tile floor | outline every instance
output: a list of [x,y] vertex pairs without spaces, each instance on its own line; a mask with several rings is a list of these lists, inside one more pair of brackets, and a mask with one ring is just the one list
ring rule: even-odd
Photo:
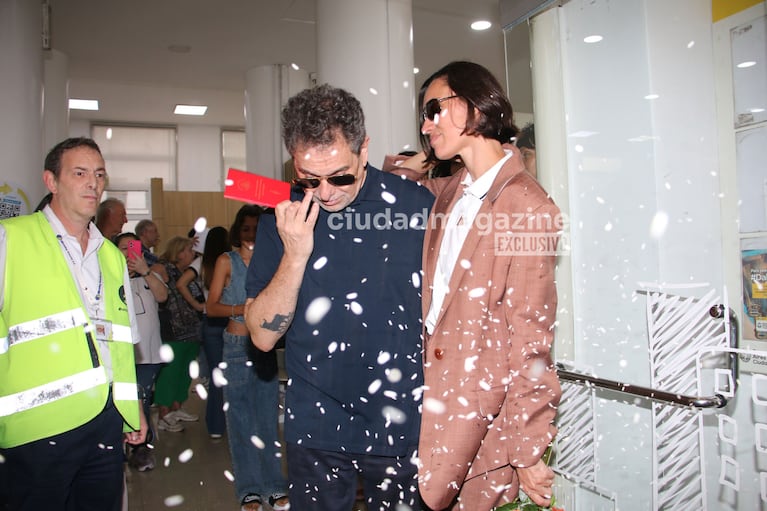
[[[126,475],[128,504],[127,511],[235,511],[240,509],[239,503],[235,497],[230,456],[226,438],[215,440],[209,438],[204,421],[204,402],[193,392],[183,407],[190,412],[200,415],[200,422],[184,422],[185,431],[177,433],[161,432],[155,443],[156,468],[150,471],[140,472],[126,466]],[[360,501],[351,511],[366,511],[366,506]],[[263,511],[273,511],[267,504]],[[156,425],[156,411],[154,419]]]

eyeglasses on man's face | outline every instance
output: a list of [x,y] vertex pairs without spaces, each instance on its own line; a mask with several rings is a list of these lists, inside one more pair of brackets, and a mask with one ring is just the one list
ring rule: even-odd
[[441,102],[449,100],[460,96],[454,95],[445,97],[441,98],[434,98],[428,101],[424,106],[421,115],[421,123],[423,124],[427,119],[433,121],[436,116],[441,113],[442,109],[441,106]]
[[351,185],[356,181],[356,176],[352,174],[342,174],[342,175],[322,177],[312,178],[295,178],[292,183],[305,189],[311,189],[318,188],[320,185],[322,180],[326,180],[330,184],[337,187]]

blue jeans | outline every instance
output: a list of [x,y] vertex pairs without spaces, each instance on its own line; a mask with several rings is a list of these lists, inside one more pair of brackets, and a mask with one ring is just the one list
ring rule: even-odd
[[157,375],[162,366],[161,362],[157,364],[136,364],[137,383],[143,391],[142,406],[149,428],[145,443],[151,443],[154,438],[154,433],[151,427],[152,423],[150,419],[150,408],[153,401],[154,386]]
[[[227,433],[235,480],[235,491],[239,500],[250,494],[258,494],[265,498],[274,493],[287,493],[287,483],[282,473],[280,453],[278,447],[278,381],[276,355],[274,351],[266,353],[257,350],[252,344],[249,336],[239,336],[224,332],[223,359],[225,363],[224,376],[228,382],[224,388],[224,397],[228,404],[226,415]],[[251,436],[260,439],[259,446],[254,445]]]
[[223,405],[224,401],[222,388],[215,385],[212,372],[222,363],[223,349],[223,334],[228,318],[210,318],[204,316],[201,323],[201,332],[202,346],[207,363],[208,369],[209,384],[205,416],[207,429],[209,434],[223,434],[226,427]]

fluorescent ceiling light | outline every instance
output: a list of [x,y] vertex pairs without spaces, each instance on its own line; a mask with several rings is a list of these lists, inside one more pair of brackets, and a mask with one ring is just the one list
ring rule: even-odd
[[174,114],[185,115],[201,116],[205,115],[207,110],[207,106],[189,105],[182,105],[180,104],[175,106]]
[[471,26],[472,29],[477,31],[481,31],[489,29],[492,25],[491,22],[484,20],[479,20],[472,23]]
[[745,61],[738,64],[737,63],[737,67],[742,69],[752,67],[756,65],[756,62],[754,61]]
[[99,107],[98,100],[73,99],[69,99],[69,109],[85,110],[98,111]]
[[603,40],[603,37],[600,35],[591,35],[584,38],[584,42],[587,43],[595,43],[599,42]]

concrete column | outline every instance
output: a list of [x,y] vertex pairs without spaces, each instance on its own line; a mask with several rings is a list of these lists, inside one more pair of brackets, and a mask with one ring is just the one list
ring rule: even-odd
[[371,165],[380,168],[385,155],[407,149],[418,150],[418,141],[415,103],[417,94],[413,69],[412,0],[318,0],[317,5],[317,25],[318,81],[346,89],[360,99],[366,118],[366,128],[371,140],[369,153]]
[[69,130],[68,87],[68,59],[65,54],[57,50],[44,51],[44,84],[43,107],[43,148],[47,151],[59,142],[68,137]]
[[42,84],[43,68],[41,31],[42,23],[42,7],[40,2],[25,0],[0,0],[0,92],[0,152],[3,156],[3,164],[0,168],[0,218],[31,212],[45,193],[42,177],[44,154],[42,131]]
[[281,139],[280,122],[280,111],[289,97],[310,86],[308,71],[294,69],[285,65],[268,65],[250,69],[246,75],[245,107],[246,127],[246,151],[247,171],[276,179],[283,179],[283,165],[289,158]]

